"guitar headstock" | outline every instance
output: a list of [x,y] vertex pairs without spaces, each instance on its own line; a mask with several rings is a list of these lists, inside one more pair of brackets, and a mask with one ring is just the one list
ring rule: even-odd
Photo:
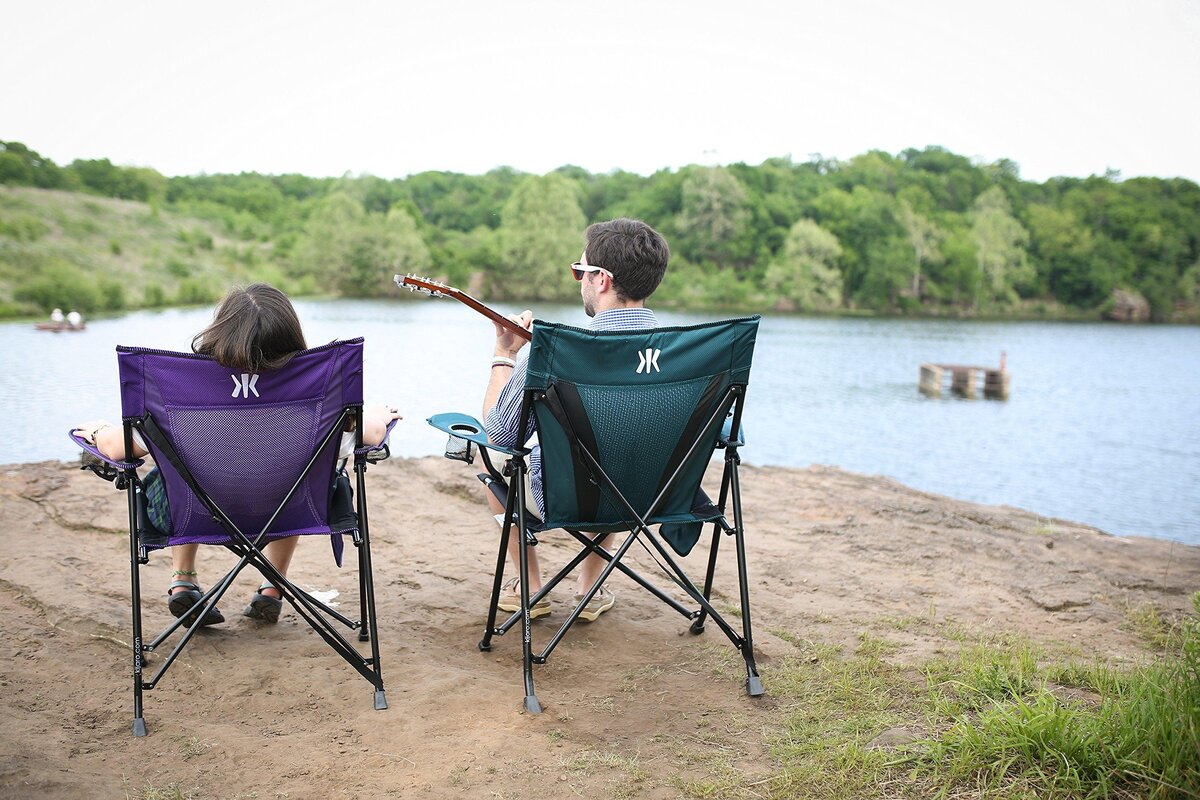
[[409,275],[394,275],[394,281],[398,287],[407,288],[412,292],[421,292],[433,297],[448,296],[459,291],[440,282],[410,273]]

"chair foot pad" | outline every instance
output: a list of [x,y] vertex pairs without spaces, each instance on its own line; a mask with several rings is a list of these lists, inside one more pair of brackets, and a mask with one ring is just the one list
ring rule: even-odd
[[147,730],[145,721],[143,717],[138,717],[133,720],[132,730],[135,737],[143,737],[147,736]]
[[765,691],[760,678],[756,675],[749,675],[747,683],[747,693],[751,696],[757,697],[763,695]]
[[525,697],[524,704],[525,711],[531,714],[539,714],[543,711],[536,695],[529,695]]
[[383,690],[376,690],[374,693],[374,710],[384,710],[388,708],[388,704]]

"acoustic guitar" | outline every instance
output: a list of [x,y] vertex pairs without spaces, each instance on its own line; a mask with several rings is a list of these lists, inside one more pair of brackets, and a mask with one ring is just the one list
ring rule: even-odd
[[476,311],[526,341],[531,341],[532,335],[529,331],[465,293],[455,288],[427,278],[411,274],[409,275],[394,275],[394,281],[397,286],[408,289],[413,292],[420,292],[433,297],[451,297]]

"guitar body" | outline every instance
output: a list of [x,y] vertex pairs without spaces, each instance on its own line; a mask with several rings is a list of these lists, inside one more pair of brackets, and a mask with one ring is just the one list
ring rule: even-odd
[[400,287],[415,292],[419,291],[434,297],[450,297],[459,301],[528,342],[532,337],[531,332],[458,289],[424,277],[413,275],[394,275],[394,282]]

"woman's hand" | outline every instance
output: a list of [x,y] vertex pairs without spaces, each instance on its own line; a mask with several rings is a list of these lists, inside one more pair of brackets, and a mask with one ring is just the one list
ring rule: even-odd
[[388,424],[393,420],[399,420],[403,418],[396,406],[382,405],[364,405],[363,412],[363,441],[365,445],[377,445],[382,443],[386,435]]
[[102,420],[94,420],[81,423],[72,431],[74,435],[82,439],[87,443],[95,445],[97,437],[101,431],[114,427],[109,422]]
[[[122,425],[115,425],[103,420],[95,420],[79,424],[72,432],[77,436],[97,448],[102,455],[114,461],[122,461],[126,460],[124,444],[124,433]],[[133,446],[132,458],[139,458],[147,454],[146,450],[139,446],[135,435]]]

